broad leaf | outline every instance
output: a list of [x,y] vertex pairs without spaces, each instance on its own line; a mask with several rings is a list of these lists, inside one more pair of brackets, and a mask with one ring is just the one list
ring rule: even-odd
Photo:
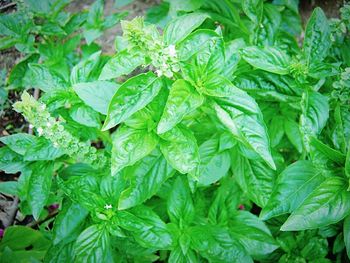
[[303,46],[303,51],[307,61],[308,65],[313,63],[315,61],[321,61],[327,56],[329,48],[331,47],[331,30],[326,17],[324,13],[321,8],[317,7],[314,10],[310,18],[306,27],[305,36]]
[[141,74],[129,79],[124,83],[120,87],[114,95],[109,105],[107,117],[104,124],[102,130],[107,130],[111,128],[124,121],[134,113],[143,108],[153,100],[153,99],[158,93],[162,87],[162,81],[155,76],[153,72],[148,72],[150,73]]
[[196,169],[200,162],[198,148],[196,140],[194,136],[190,130],[184,127],[175,127],[167,132],[161,135],[160,148],[164,156],[170,165],[181,173],[184,174],[188,173]]
[[165,106],[164,111],[157,128],[157,133],[160,134],[168,131],[172,129],[177,124],[189,113],[197,108],[203,103],[204,99],[196,90],[190,83],[182,79],[180,79],[173,83],[172,87],[171,87],[167,102]]
[[158,143],[158,138],[155,133],[144,130],[139,130],[131,128],[125,126],[118,129],[113,139],[112,153],[111,160],[111,170],[112,176],[114,175],[126,166],[130,166],[134,164],[139,160],[151,153]]
[[165,181],[173,175],[175,171],[172,168],[167,162],[161,154],[159,150],[152,153],[144,158],[135,165],[124,170],[127,178],[130,182],[128,186],[121,194],[119,200],[118,209],[126,209],[140,204],[153,196],[160,188]]
[[126,75],[130,73],[137,67],[145,63],[145,58],[143,54],[139,52],[131,51],[125,49],[114,56],[105,64],[99,77],[100,80],[107,80],[119,77],[123,75]]
[[209,16],[205,14],[197,13],[191,13],[176,18],[169,23],[166,27],[164,31],[164,40],[167,45],[174,44],[178,43],[191,33],[191,32],[202,24]]
[[106,226],[102,225],[98,225],[94,224],[96,225],[92,225],[83,231],[76,240],[73,253],[74,257],[74,262],[82,262],[87,263],[91,262],[91,263],[99,261],[107,262],[107,261],[111,260],[110,247],[110,239],[109,234],[106,228]]
[[172,188],[167,201],[167,211],[171,221],[178,224],[185,224],[189,225],[192,221],[194,219],[195,213],[194,207],[190,192],[190,189],[188,185],[188,182],[184,176],[178,176],[175,181]]
[[247,47],[242,50],[242,54],[244,59],[245,60],[254,67],[270,72],[282,75],[288,74],[289,72],[290,59],[287,54],[277,48],[269,47],[259,48],[261,47],[250,46],[252,47]]
[[350,213],[350,192],[347,191],[348,183],[345,178],[335,176],[326,178],[304,201],[291,215],[283,225],[281,228],[282,231],[295,231],[318,228],[337,223]]
[[312,192],[317,187],[324,181],[324,178],[320,172],[314,167],[310,161],[299,161],[290,165],[278,176],[276,183],[270,198],[260,214],[260,218],[264,220],[280,215],[292,212],[299,207]]
[[73,85],[74,92],[76,92],[80,99],[82,99],[85,103],[96,111],[106,115],[108,110],[108,106],[113,96],[119,88],[119,85],[113,82],[105,81],[96,81],[92,82],[84,83],[80,83]]
[[277,249],[278,245],[267,226],[257,217],[249,212],[241,211],[237,213],[230,219],[229,224],[230,232],[238,238],[250,255],[255,256],[259,256],[266,255]]

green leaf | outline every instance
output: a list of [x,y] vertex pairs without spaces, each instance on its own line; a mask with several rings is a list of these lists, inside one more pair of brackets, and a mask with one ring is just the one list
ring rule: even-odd
[[297,150],[300,154],[302,152],[303,148],[303,144],[302,137],[300,132],[298,123],[295,121],[289,118],[285,118],[284,121],[284,130],[287,136],[287,137],[291,143]]
[[52,143],[50,141],[43,137],[36,137],[35,141],[31,146],[26,149],[24,156],[24,160],[27,161],[41,161],[54,160],[64,155],[64,153],[61,149],[54,147]]
[[250,46],[252,47],[247,47],[242,50],[242,55],[244,60],[254,67],[266,71],[282,75],[285,75],[289,73],[290,60],[289,56],[279,49],[272,47],[266,47],[262,48],[254,46]]
[[325,144],[319,140],[314,137],[311,137],[311,143],[310,141],[311,146],[328,158],[328,159],[338,163],[339,164],[343,164],[345,161],[346,156],[340,152],[336,150]]
[[207,14],[195,13],[191,13],[176,18],[169,23],[166,27],[163,34],[164,38],[164,41],[166,45],[175,44],[179,42],[185,38],[187,36],[195,29],[201,25],[209,16]]
[[65,81],[62,77],[55,73],[46,66],[41,64],[34,64],[32,63],[28,65],[31,72],[32,82],[32,84],[31,82],[32,87],[39,88],[43,91],[46,92],[53,91],[59,89],[64,89],[67,87],[67,83]]
[[78,123],[88,127],[99,128],[100,128],[101,124],[99,113],[95,111],[90,107],[86,105],[82,104],[75,104],[69,111],[70,116],[72,119]]
[[[1,259],[5,262],[32,262],[35,260],[41,262],[43,259],[49,246],[50,246],[50,242],[40,231],[34,230],[28,227],[22,226],[11,226],[6,229],[4,235],[0,243]],[[10,251],[9,255],[5,255],[6,251]],[[5,260],[8,259],[8,261]]]
[[262,0],[243,0],[242,3],[242,8],[244,12],[253,23],[260,26],[261,21],[262,23],[263,11],[263,4],[264,4]]
[[147,73],[141,74],[129,79],[123,83],[114,95],[109,105],[107,117],[104,124],[102,130],[107,130],[111,128],[124,121],[134,113],[140,110],[150,103],[159,92],[162,87],[162,81],[155,76],[151,71]]
[[64,243],[68,243],[74,239],[76,233],[77,235],[77,231],[81,230],[81,227],[85,220],[89,212],[78,204],[72,203],[71,204],[64,206],[63,210],[59,213],[54,222],[53,233],[53,243],[56,244],[60,243],[62,240]]
[[242,243],[245,248],[253,257],[266,255],[272,252],[278,248],[278,245],[267,226],[257,217],[249,212],[243,211],[239,211],[231,218],[229,222],[230,232]]
[[157,136],[152,132],[148,132],[147,130],[138,130],[124,126],[119,128],[113,138],[112,154],[111,159],[111,172],[113,176],[125,167],[133,165],[138,161],[152,152],[157,145],[159,140]]
[[35,220],[38,220],[41,213],[48,200],[50,192],[52,182],[53,168],[53,162],[36,162],[30,167],[31,171],[27,192],[27,199]]
[[344,178],[335,176],[327,178],[315,189],[312,192],[294,212],[290,216],[280,229],[283,231],[295,231],[318,228],[337,223],[350,213],[350,192],[347,191],[348,185],[348,181]]
[[119,200],[118,209],[126,209],[138,205],[142,203],[156,194],[164,182],[174,174],[173,168],[169,165],[161,154],[159,150],[153,152],[149,155],[133,166],[124,170],[130,183],[126,189],[121,193]]
[[230,155],[228,151],[219,151],[220,143],[217,137],[213,137],[202,144],[199,148],[200,159],[201,161],[199,166],[198,179],[198,186],[207,186],[219,180],[226,175],[230,167],[231,162]]
[[345,167],[345,173],[348,178],[350,178],[350,148],[349,148],[346,156]]
[[324,13],[321,8],[317,7],[314,10],[308,22],[306,27],[305,36],[303,44],[303,51],[307,61],[308,65],[313,63],[317,61],[321,61],[327,56],[329,48],[331,47],[331,30],[327,19]]
[[299,207],[304,200],[311,194],[313,190],[321,184],[324,180],[324,178],[318,170],[314,167],[310,161],[299,161],[287,167],[278,177],[274,188],[270,198],[266,205],[261,212],[260,217],[264,220],[280,215],[292,212]]
[[235,151],[231,154],[232,160],[231,169],[234,177],[244,193],[249,199],[261,207],[265,207],[271,195],[276,177],[275,172],[271,168],[267,167],[264,163],[257,160],[251,160],[243,156],[239,152]]
[[22,156],[13,151],[8,147],[1,147],[0,150],[0,170],[2,170],[6,172],[4,173],[14,174],[22,170],[25,166]]
[[303,94],[301,105],[302,107],[302,113],[300,117],[300,130],[304,137],[304,142],[307,148],[309,147],[309,141],[311,136],[319,135],[326,124],[329,117],[329,106],[327,97],[323,95],[318,92],[311,91],[311,92],[308,91]]
[[24,155],[27,149],[35,142],[36,138],[35,136],[29,134],[23,133],[16,133],[18,134],[14,134],[0,138],[0,141],[6,145],[13,151],[21,155]]
[[197,168],[200,162],[198,148],[196,140],[194,136],[190,130],[184,127],[179,127],[177,126],[169,131],[161,135],[162,139],[160,143],[160,148],[163,154],[167,161],[172,167],[180,172],[180,173],[185,174],[190,172]]
[[188,82],[182,79],[179,79],[173,83],[172,87],[171,87],[167,102],[164,109],[163,114],[158,124],[157,131],[158,135],[164,133],[170,130],[179,123],[188,114],[200,106],[204,102],[204,97],[200,95],[192,85]]
[[100,61],[100,57],[101,51],[98,51],[89,56],[88,58],[80,62],[72,68],[71,74],[70,77],[70,81],[72,85],[83,82],[88,82],[93,79],[91,79],[91,75],[98,65]]
[[217,41],[222,38],[213,30],[203,29],[199,29],[189,35],[183,40],[177,44],[178,56],[180,61],[186,61],[201,50],[208,46],[213,41]]
[[80,83],[73,85],[73,89],[77,94],[85,103],[96,111],[106,115],[108,110],[108,106],[114,94],[115,94],[119,87],[117,83],[106,81],[95,81],[91,82],[85,83]]
[[344,241],[346,249],[346,251],[349,258],[350,256],[350,216],[347,216],[344,221],[343,229],[344,235]]
[[229,229],[218,226],[214,226],[207,225],[203,226],[198,226],[191,228],[190,232],[191,236],[191,246],[198,251],[200,255],[212,262],[243,262],[250,263],[254,261],[251,258],[240,242],[229,233]]
[[118,53],[109,60],[107,62],[104,66],[101,73],[99,77],[99,80],[107,80],[120,77],[121,76],[126,75],[130,73],[137,67],[143,64],[145,64],[145,58],[144,54],[140,53],[141,52],[130,51],[126,49]]
[[172,243],[172,237],[169,232],[165,223],[160,219],[158,215],[149,208],[145,206],[139,206],[127,211],[119,211],[118,216],[118,224],[123,228],[131,232],[136,241],[142,246],[146,248],[169,249],[169,247]]
[[273,169],[276,169],[270,150],[269,139],[266,129],[266,127],[262,119],[261,113],[257,115],[250,115],[246,114],[239,109],[238,111],[236,102],[229,99],[225,99],[221,98],[216,100],[218,104],[214,103],[214,108],[216,112],[217,116],[224,126],[231,132],[234,137],[253,150],[260,155],[263,160]]
[[175,181],[168,197],[167,204],[167,211],[171,221],[173,223],[189,225],[194,219],[195,213],[193,202],[191,196],[190,190],[187,179],[183,176],[178,176]]
[[80,234],[75,243],[73,255],[74,255],[74,262],[82,262],[86,263],[91,262],[91,263],[99,261],[103,262],[107,262],[111,259],[110,250],[110,239],[108,231],[104,225],[100,225],[94,224],[96,225],[92,225],[86,229]]

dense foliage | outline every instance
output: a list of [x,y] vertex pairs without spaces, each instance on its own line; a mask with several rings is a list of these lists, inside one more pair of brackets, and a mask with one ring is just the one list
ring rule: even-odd
[[[95,1],[88,11],[72,14],[65,11],[68,0],[25,1],[18,5],[17,12],[0,15],[0,49],[14,47],[26,56],[8,73],[6,86],[1,93],[5,99],[8,89],[23,90],[22,99],[12,106],[26,118],[35,136],[24,131],[0,138],[4,146],[0,150],[0,169],[9,174],[20,173],[18,181],[0,182],[0,192],[19,197],[20,214],[34,217],[35,229],[20,225],[8,227],[0,244],[0,262],[152,262],[157,260],[171,262],[347,262],[350,255],[350,28],[350,5],[340,8],[340,19],[328,19],[319,7],[314,10],[304,30],[299,17],[297,0],[217,0],[166,1],[148,10],[146,18],[137,17],[129,21],[121,20],[123,35],[115,38],[116,55],[103,55],[96,41],[104,30],[115,24],[127,14],[121,11],[105,18],[102,0]],[[39,100],[30,94],[34,88],[42,91]],[[59,211],[52,212],[52,204],[59,204]]]

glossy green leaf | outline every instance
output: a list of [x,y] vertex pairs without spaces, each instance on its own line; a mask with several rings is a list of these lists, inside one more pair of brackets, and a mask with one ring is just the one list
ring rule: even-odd
[[208,17],[208,15],[200,13],[191,13],[178,17],[171,21],[170,22],[166,27],[164,31],[164,40],[167,45],[174,44],[178,43],[191,33],[191,32],[202,24]]
[[80,99],[82,99],[85,103],[96,111],[106,115],[108,110],[108,106],[113,96],[119,88],[119,85],[113,82],[105,81],[96,81],[92,82],[84,83],[80,83],[73,85],[74,92],[76,92]]
[[131,128],[125,126],[118,129],[113,139],[112,153],[111,160],[111,171],[112,175],[114,175],[126,166],[130,166],[134,164],[139,160],[151,153],[158,143],[158,137],[153,133],[146,130],[139,130]]
[[190,130],[184,127],[179,127],[177,126],[169,131],[161,135],[160,148],[163,154],[167,161],[172,167],[180,172],[180,173],[185,174],[190,172],[197,168],[200,162],[197,142],[194,136]]
[[305,55],[308,65],[313,63],[315,61],[321,61],[327,56],[329,48],[331,47],[331,32],[329,24],[325,15],[321,8],[317,7],[314,10],[308,22],[306,27],[305,36],[303,44],[303,51]]
[[158,215],[149,208],[145,206],[139,206],[127,211],[120,211],[118,214],[118,224],[123,228],[131,232],[136,241],[142,246],[148,248],[168,249],[172,242],[172,238],[167,228],[165,223],[160,219]]
[[41,213],[48,200],[50,192],[52,182],[53,168],[53,162],[37,162],[31,166],[31,173],[28,186],[27,193],[27,199],[33,213],[33,217],[37,220]]
[[190,83],[182,79],[175,81],[170,90],[169,96],[166,104],[161,118],[158,124],[157,131],[158,135],[164,133],[170,130],[179,123],[188,114],[197,108],[203,103],[204,99],[196,90]]
[[201,255],[212,262],[245,262],[249,263],[253,261],[246,251],[242,245],[237,239],[230,235],[229,230],[225,227],[205,225],[207,226],[197,226],[192,228],[190,232],[191,234],[191,243],[192,247],[199,251]]
[[43,91],[46,92],[53,91],[59,89],[65,89],[67,86],[67,84],[63,78],[56,73],[54,72],[46,66],[45,66],[41,64],[35,64],[31,63],[30,65],[29,63],[29,68],[32,74],[31,73],[32,78],[33,78],[31,83],[32,87],[39,88]]
[[111,260],[110,249],[110,239],[108,231],[104,225],[95,225],[90,226],[83,231],[76,240],[73,253],[74,255],[74,262],[91,262],[91,263],[99,261],[104,261]]
[[267,133],[265,124],[263,123],[261,115],[248,115],[237,109],[237,106],[227,99],[215,99],[219,104],[214,104],[214,108],[219,119],[222,123],[232,134],[235,138],[239,140],[260,155],[263,160],[273,169],[276,169],[274,162],[271,155],[269,142],[269,138]]
[[344,178],[335,176],[333,177],[328,177],[316,188],[312,192],[295,211],[294,211],[281,228],[282,231],[292,231],[318,228],[339,222],[350,213],[350,192],[347,191],[348,185],[348,181]]
[[173,168],[169,165],[161,154],[159,150],[155,150],[154,152],[144,158],[132,167],[126,169],[125,172],[130,183],[126,189],[121,193],[119,200],[118,209],[126,209],[140,204],[153,196],[160,188],[164,182],[174,174]]
[[80,62],[72,68],[72,71],[70,77],[70,81],[72,85],[79,83],[89,82],[90,79],[93,72],[96,68],[97,67],[100,60],[100,57],[101,51],[99,51],[94,53],[86,59]]
[[244,60],[254,67],[270,72],[277,74],[284,75],[289,73],[290,58],[285,52],[279,49],[271,47],[266,47],[262,48],[253,46],[247,47],[242,50],[242,55]]
[[278,243],[274,239],[270,231],[266,225],[257,217],[249,212],[244,211],[240,211],[231,218],[229,222],[230,233],[237,237],[242,244],[251,256],[259,256],[266,255],[272,252],[278,248]]
[[220,151],[219,147],[220,147],[218,138],[211,138],[203,143],[199,148],[200,159],[201,161],[199,166],[198,179],[198,186],[207,186],[219,180],[226,175],[229,169],[231,161],[229,151]]
[[107,80],[120,77],[120,76],[129,74],[130,73],[137,67],[143,64],[145,64],[145,58],[143,54],[139,52],[131,51],[125,49],[114,56],[105,64],[99,77],[100,80]]
[[29,134],[23,133],[16,133],[18,134],[14,134],[0,138],[0,141],[6,145],[13,151],[21,155],[24,155],[27,149],[35,142],[36,138],[35,136]]
[[243,0],[242,3],[242,8],[244,12],[253,23],[259,26],[262,20],[263,12],[263,4],[264,4],[262,0]]
[[275,181],[276,177],[275,172],[271,168],[267,167],[265,163],[254,160],[250,160],[242,155],[236,151],[233,151],[231,157],[232,155],[232,160],[231,169],[234,177],[241,188],[248,198],[259,206],[261,207],[265,207],[271,195]]
[[194,218],[195,214],[194,205],[191,197],[190,190],[188,182],[184,176],[178,176],[175,181],[172,188],[167,201],[167,211],[170,218],[171,222],[177,223],[182,222],[186,224],[190,224]]
[[95,111],[90,107],[86,105],[82,104],[75,104],[70,110],[70,115],[73,120],[82,125],[95,128],[100,128],[101,124],[101,119],[100,121],[99,113]]
[[150,73],[141,74],[132,78],[131,78],[121,85],[117,91],[114,95],[109,105],[107,117],[104,124],[102,130],[107,130],[111,128],[124,121],[134,113],[143,108],[152,101],[159,92],[162,87],[162,81],[155,76],[153,72],[148,72]]
[[89,211],[86,210],[78,204],[72,203],[64,207],[57,217],[54,224],[53,231],[53,243],[56,244],[60,243],[62,241],[65,243],[69,243],[66,241],[71,241],[72,237],[74,237],[77,232],[82,230],[81,228],[84,221],[85,221]]
[[310,161],[299,161],[288,166],[278,177],[271,196],[266,205],[261,212],[260,217],[264,220],[280,215],[292,212],[300,206],[304,201],[313,191],[317,187],[324,181],[324,177],[320,173],[312,164]]

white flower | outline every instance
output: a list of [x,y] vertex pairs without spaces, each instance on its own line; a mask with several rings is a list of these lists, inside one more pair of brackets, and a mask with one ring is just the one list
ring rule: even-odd
[[168,48],[168,52],[170,57],[176,57],[177,53],[176,55],[176,50],[174,45],[169,45]]
[[103,207],[106,209],[112,209],[112,205],[111,204],[107,204]]
[[44,104],[42,104],[41,107],[42,110],[45,110],[46,109],[46,105]]
[[53,125],[49,122],[47,122],[47,127],[51,127]]
[[43,134],[43,130],[40,126],[39,128],[37,128],[38,135],[41,136]]
[[31,124],[29,124],[29,128],[32,129],[35,127]]
[[57,142],[54,142],[53,145],[56,149],[58,146],[59,146]]
[[156,73],[158,77],[161,77],[163,74],[161,70],[156,70]]

